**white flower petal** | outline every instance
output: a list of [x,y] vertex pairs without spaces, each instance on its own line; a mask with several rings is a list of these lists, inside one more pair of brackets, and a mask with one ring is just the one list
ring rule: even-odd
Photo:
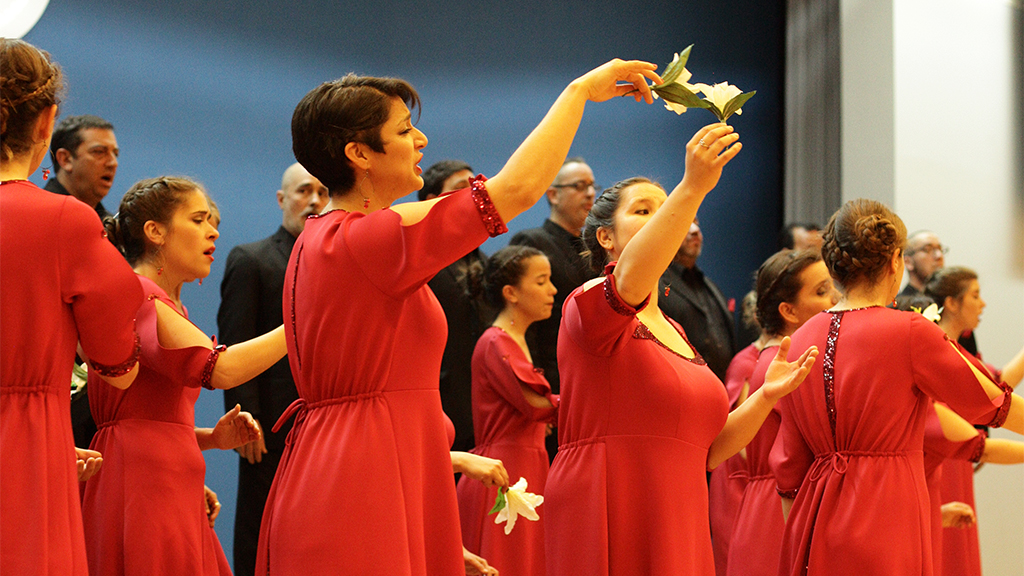
[[507,521],[504,531],[507,536],[513,528],[519,516],[534,521],[540,519],[535,508],[544,502],[543,496],[526,492],[527,484],[526,479],[521,477],[517,483],[510,487],[506,493],[506,506],[503,510],[499,511],[495,520],[496,524]]

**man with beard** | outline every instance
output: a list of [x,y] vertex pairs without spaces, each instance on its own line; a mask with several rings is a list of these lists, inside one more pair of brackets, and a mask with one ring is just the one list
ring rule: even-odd
[[[284,172],[276,197],[283,214],[281,227],[271,236],[259,241],[234,247],[228,256],[221,288],[221,302],[217,317],[220,343],[229,345],[248,340],[283,324],[282,299],[285,271],[295,240],[304,228],[307,216],[320,213],[328,200],[328,189],[296,162]],[[255,571],[256,552],[263,511],[291,424],[287,424],[275,434],[271,429],[283,412],[298,396],[287,356],[252,381],[224,392],[225,405],[230,409],[237,403],[253,415],[263,430],[263,437],[238,449],[240,464],[234,542],[234,571],[236,575],[252,575]]]

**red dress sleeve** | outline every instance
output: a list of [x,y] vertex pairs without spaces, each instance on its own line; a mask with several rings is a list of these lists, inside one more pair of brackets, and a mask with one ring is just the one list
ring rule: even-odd
[[142,300],[142,291],[135,274],[122,256],[108,240],[93,210],[80,202],[70,201],[64,203],[56,232],[60,237],[61,294],[64,301],[71,305],[82,349],[102,374],[119,375],[133,367],[138,357],[134,320]]
[[[485,364],[485,373],[489,374],[488,383],[504,400],[518,412],[529,419],[542,422],[552,420],[557,417],[558,398],[551,394],[550,385],[539,370],[530,363],[514,340],[503,332],[488,341],[488,348],[481,357]],[[525,397],[521,388],[523,384],[538,394],[547,397],[555,406],[548,408],[538,408],[531,405]]]
[[926,394],[944,403],[971,423],[998,426],[1004,421],[1009,408],[1011,397],[1008,387],[1002,386],[1007,392],[991,400],[980,383],[986,380],[998,386],[1002,384],[995,380],[981,362],[948,338],[938,326],[919,315],[912,315],[910,320],[911,366],[915,385]]
[[158,287],[148,279],[140,277],[145,294],[145,300],[138,313],[137,325],[142,347],[141,364],[186,387],[210,387],[210,379],[222,346],[216,346],[212,349],[201,346],[193,346],[181,348],[165,348],[159,343],[156,301],[161,300],[174,310],[174,305]]
[[788,396],[782,398],[776,408],[780,411],[781,420],[780,427],[769,457],[769,464],[776,479],[778,493],[785,498],[794,498],[815,458],[814,454],[805,441],[796,424],[795,419],[786,417],[791,400]]
[[388,208],[365,215],[354,214],[344,220],[341,236],[353,259],[372,284],[383,293],[400,298],[418,289],[441,270],[483,243],[491,235],[496,235],[508,230],[499,218],[485,189],[479,186],[454,192],[437,201],[420,221],[410,225],[403,225],[399,214]]
[[606,266],[606,275],[602,284],[577,288],[569,297],[565,303],[561,329],[581,348],[596,356],[606,357],[615,354],[621,346],[633,337],[630,328],[634,325],[636,314],[645,308],[649,301],[649,296],[636,308],[624,302],[617,292],[613,271],[614,263]]

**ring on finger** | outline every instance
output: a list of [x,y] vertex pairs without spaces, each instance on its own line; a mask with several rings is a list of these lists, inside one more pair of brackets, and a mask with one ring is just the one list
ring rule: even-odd
[[702,147],[706,148],[710,148],[710,144],[706,143],[704,139],[703,138],[699,140],[698,144]]

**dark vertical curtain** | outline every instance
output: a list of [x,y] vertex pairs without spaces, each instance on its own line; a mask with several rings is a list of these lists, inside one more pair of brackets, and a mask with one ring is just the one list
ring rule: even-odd
[[841,203],[841,107],[840,0],[787,0],[787,22],[785,90],[786,109],[785,131],[784,216],[786,222],[812,222],[823,226]]

